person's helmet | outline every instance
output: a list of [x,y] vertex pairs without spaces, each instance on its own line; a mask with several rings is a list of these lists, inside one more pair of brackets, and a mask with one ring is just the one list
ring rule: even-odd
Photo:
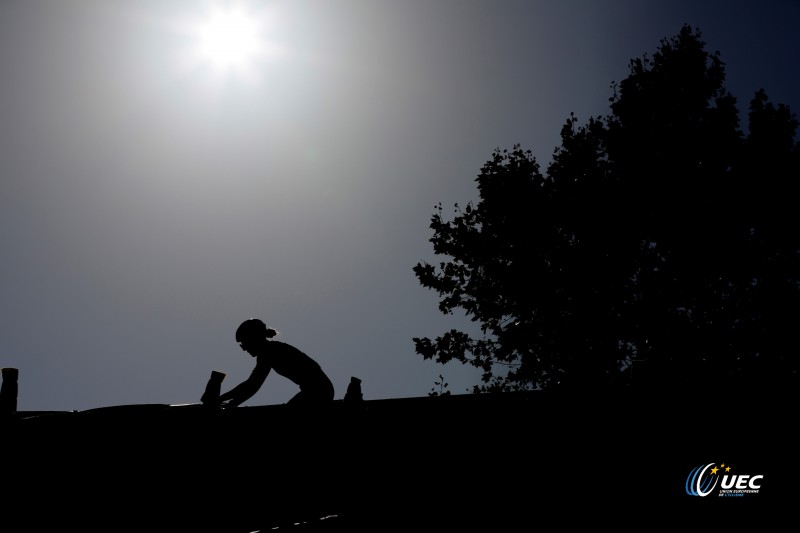
[[237,329],[235,335],[236,341],[240,343],[248,340],[257,339],[264,339],[267,335],[267,328],[264,322],[256,318],[251,318],[241,323]]

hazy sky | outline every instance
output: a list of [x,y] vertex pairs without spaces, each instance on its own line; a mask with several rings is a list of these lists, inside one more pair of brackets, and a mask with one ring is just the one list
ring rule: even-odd
[[[494,148],[523,144],[546,166],[570,111],[582,120],[607,113],[611,82],[625,78],[630,59],[653,53],[662,38],[674,36],[685,22],[701,30],[710,50],[720,50],[743,118],[752,93],[762,86],[772,100],[800,110],[797,60],[800,56],[800,1],[595,1],[341,0],[209,3],[200,1],[0,0],[0,298],[0,367],[19,368],[18,410],[79,410],[121,404],[198,402],[212,369],[228,373],[223,391],[247,377],[255,362],[234,341],[234,330],[245,317],[258,316],[323,365],[342,399],[351,375],[361,378],[365,399],[425,396],[442,373],[453,393],[465,393],[480,377],[472,368],[427,362],[414,352],[412,336],[435,336],[464,323],[463,318],[439,315],[436,294],[420,286],[411,269],[417,262],[433,259],[428,225],[436,203],[449,206],[477,199],[474,179]],[[235,5],[248,16],[239,33],[251,35],[250,47],[232,58],[215,54],[206,21],[216,6]],[[284,403],[298,390],[275,373],[246,405]]]

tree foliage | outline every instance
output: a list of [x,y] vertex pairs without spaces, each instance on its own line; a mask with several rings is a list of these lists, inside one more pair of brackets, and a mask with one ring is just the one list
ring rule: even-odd
[[799,122],[786,105],[773,105],[761,89],[750,101],[746,132],[741,129],[736,99],[725,89],[725,66],[718,53],[709,53],[699,31],[685,25],[675,37],[662,40],[654,55],[631,60],[628,78],[613,86],[609,115],[580,124],[572,114],[561,129],[561,141],[544,173],[531,152],[519,146],[495,150],[476,178],[480,201],[458,208],[450,219],[439,204],[431,219],[433,251],[447,259],[435,265],[420,261],[413,269],[421,285],[440,294],[439,309],[448,315],[458,308],[480,325],[481,337],[453,329],[434,339],[414,338],[416,353],[441,363],[457,361],[483,369],[483,383],[476,391],[563,387],[604,387],[643,384],[681,389],[692,387],[795,385],[798,377],[798,340],[794,330],[800,322],[800,227],[795,192],[800,174],[800,148],[794,137]]

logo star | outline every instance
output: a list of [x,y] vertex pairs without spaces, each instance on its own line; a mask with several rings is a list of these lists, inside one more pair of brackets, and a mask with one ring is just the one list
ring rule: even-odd
[[719,468],[715,466],[715,467],[711,469],[711,474],[717,474],[717,472],[719,469]]
[[731,468],[731,466],[730,468],[729,466],[725,468],[725,472],[729,472]]

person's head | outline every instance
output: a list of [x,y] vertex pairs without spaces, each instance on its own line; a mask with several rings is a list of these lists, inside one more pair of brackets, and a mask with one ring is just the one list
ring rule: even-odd
[[256,318],[250,318],[241,323],[236,332],[235,338],[243,350],[250,352],[250,348],[256,347],[270,338],[274,337],[278,333],[273,329],[267,327],[264,322]]

